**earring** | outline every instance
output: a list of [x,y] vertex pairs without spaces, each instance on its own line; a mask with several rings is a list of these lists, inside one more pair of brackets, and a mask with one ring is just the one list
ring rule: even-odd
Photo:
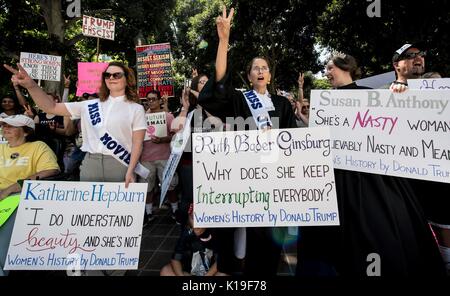
[[250,87],[254,86],[253,85],[252,81],[251,83],[250,81]]
[[270,85],[271,81],[270,80],[266,83],[269,85]]

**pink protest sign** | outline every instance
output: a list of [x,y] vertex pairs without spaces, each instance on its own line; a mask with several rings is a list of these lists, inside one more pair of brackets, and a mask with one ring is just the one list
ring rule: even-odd
[[78,82],[76,95],[81,97],[83,93],[98,93],[101,85],[102,73],[107,67],[108,63],[84,62],[78,62]]

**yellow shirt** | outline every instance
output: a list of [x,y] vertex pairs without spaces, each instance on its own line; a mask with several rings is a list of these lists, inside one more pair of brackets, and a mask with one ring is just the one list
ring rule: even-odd
[[9,147],[9,144],[0,144],[0,190],[7,188],[21,179],[25,179],[32,175],[45,170],[57,169],[59,170],[56,157],[52,150],[44,143],[40,141],[28,142],[16,147]]

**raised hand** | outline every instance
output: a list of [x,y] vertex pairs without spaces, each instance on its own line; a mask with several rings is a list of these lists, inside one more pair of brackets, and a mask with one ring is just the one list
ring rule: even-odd
[[70,75],[67,76],[67,78],[64,74],[64,86],[65,88],[69,88],[70,84]]
[[298,84],[300,88],[302,88],[304,83],[304,73],[300,72],[299,75],[298,80]]
[[33,119],[35,115],[33,111],[31,106],[28,104],[26,104],[23,106],[25,110],[24,115],[26,115],[31,118]]
[[234,8],[231,8],[229,13],[227,17],[227,14],[226,7],[224,4],[222,15],[217,17],[216,22],[217,30],[219,38],[219,39],[224,40],[228,40],[230,35],[230,31],[231,23],[234,13]]
[[34,81],[28,74],[24,68],[18,63],[17,64],[18,70],[17,70],[12,67],[8,65],[4,64],[4,67],[13,74],[11,78],[12,83],[15,85],[19,85],[25,88],[29,89],[37,86],[37,85]]

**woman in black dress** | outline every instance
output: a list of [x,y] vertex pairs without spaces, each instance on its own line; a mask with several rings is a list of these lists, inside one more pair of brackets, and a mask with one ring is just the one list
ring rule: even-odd
[[[340,219],[340,226],[314,227],[301,227],[301,239],[298,245],[298,256],[297,275],[341,275],[366,276],[371,269],[370,264],[379,259],[381,276],[444,275],[443,265],[435,242],[409,179],[336,169],[334,169]],[[359,72],[355,59],[349,55],[335,53],[327,66],[327,77],[335,89],[367,89],[367,87],[358,86],[353,80],[358,78]]]
[[[215,78],[209,80],[199,97],[199,104],[209,112],[223,120],[228,117],[242,117],[249,124],[242,127],[232,125],[231,130],[278,128],[296,128],[295,116],[289,101],[285,98],[268,92],[267,87],[271,78],[270,67],[267,59],[259,57],[253,59],[247,69],[247,77],[253,89],[245,92],[241,92],[234,89],[231,84],[231,78],[227,70],[227,55],[231,21],[234,11],[232,7],[228,16],[224,7],[222,16],[218,17],[216,22],[219,42],[216,60]],[[285,228],[258,227],[246,228],[246,249],[244,271],[244,275],[275,275],[280,261],[281,247],[274,239],[274,232],[283,232]],[[218,271],[225,273],[232,273],[237,270],[233,264],[234,229],[223,229],[219,232]]]

